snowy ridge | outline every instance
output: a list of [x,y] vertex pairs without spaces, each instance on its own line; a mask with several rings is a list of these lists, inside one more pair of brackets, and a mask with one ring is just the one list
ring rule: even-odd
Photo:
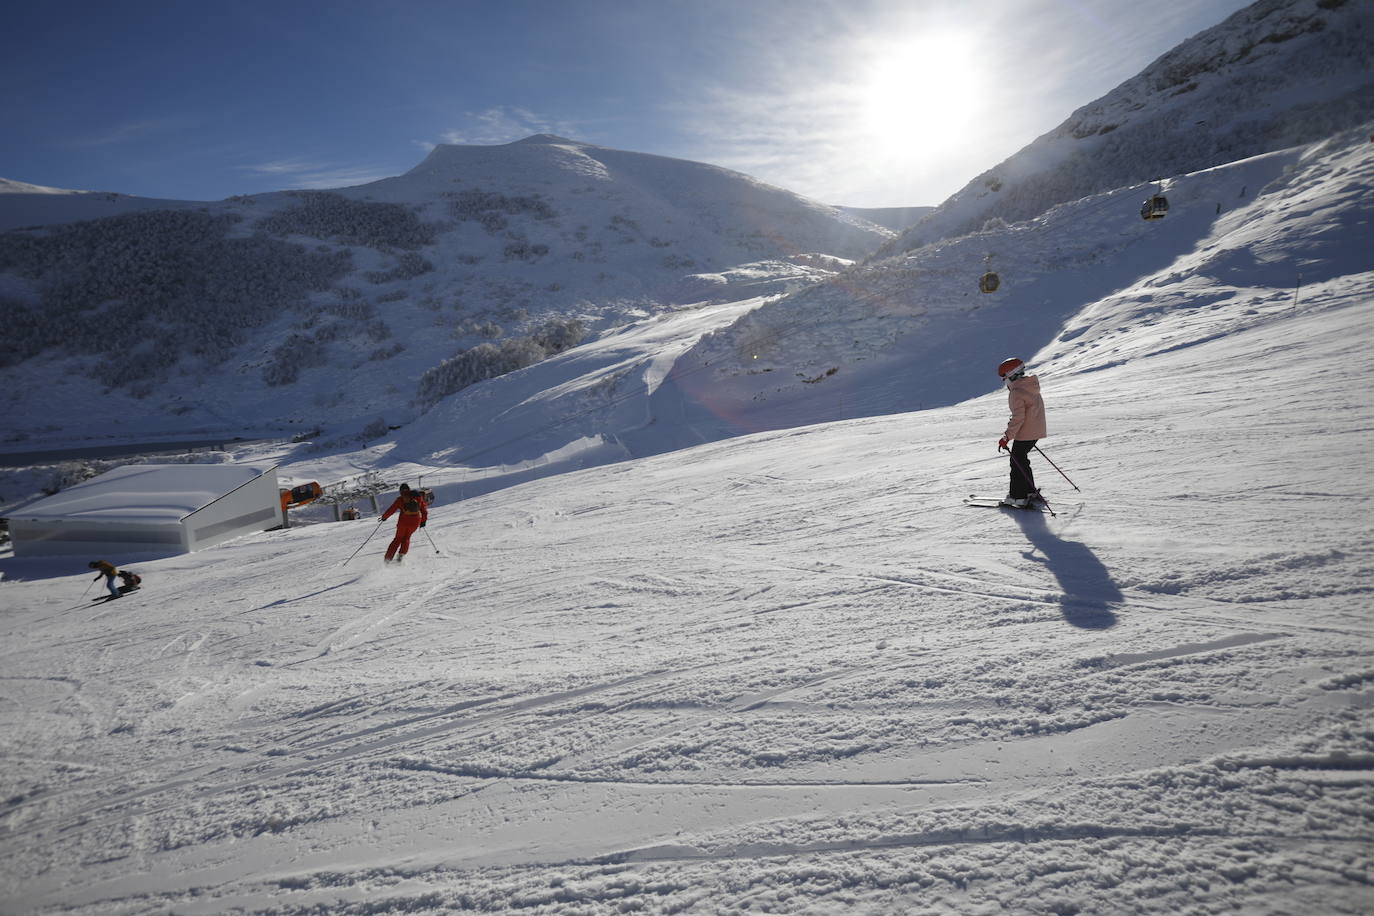
[[71,222],[99,219],[122,214],[151,210],[191,208],[207,206],[202,202],[138,197],[114,192],[60,189],[0,178],[0,232]]
[[84,193],[89,193],[36,185],[0,178],[0,194],[35,194],[64,195]]
[[991,170],[979,175],[920,223],[878,252],[883,257],[982,229],[991,221],[1020,222],[1037,216],[1056,204],[1117,188],[1199,170],[1320,139],[1374,117],[1374,6],[1347,0],[1261,0],[1178,46],[1106,96],[1075,111],[1065,122]]

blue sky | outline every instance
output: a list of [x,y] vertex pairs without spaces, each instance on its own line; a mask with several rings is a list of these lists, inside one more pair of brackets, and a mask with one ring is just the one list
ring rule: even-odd
[[605,146],[703,161],[735,169],[827,203],[866,206],[933,205],[1183,41],[1248,4],[1242,0],[698,0],[332,0],[102,0],[9,4],[0,21],[0,177],[48,186],[199,200],[290,188],[343,186],[403,173],[438,143],[495,144],[546,131]]

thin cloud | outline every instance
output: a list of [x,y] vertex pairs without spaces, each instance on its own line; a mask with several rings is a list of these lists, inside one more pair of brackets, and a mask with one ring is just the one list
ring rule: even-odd
[[318,190],[352,186],[368,183],[393,176],[392,172],[386,172],[370,167],[341,166],[333,163],[314,162],[300,159],[273,160],[272,161],[241,167],[239,169],[261,177],[273,177],[281,180],[285,189]]
[[814,88],[814,84],[806,89],[786,89],[748,93],[719,88],[704,91],[698,103],[678,109],[685,135],[693,138],[684,154],[688,158],[714,163],[829,203],[839,193],[845,172],[854,168],[864,156],[853,148],[856,131],[849,125],[854,119],[854,100],[842,87]]
[[[464,114],[464,125],[444,131],[439,142],[444,144],[467,145],[495,145],[513,142],[535,134],[552,134],[569,137],[577,132],[577,128],[570,122],[558,119],[547,118],[525,108],[501,106]],[[434,143],[422,144],[426,149],[433,149]]]
[[[1120,53],[1123,42],[1145,33],[1162,54],[1180,38],[1206,27],[1215,16],[1215,6],[1171,0],[1124,15],[1110,0],[1035,0],[1026,4],[1037,11],[1014,29],[1001,27],[1007,18],[1002,7],[990,0],[971,2],[969,15],[951,16],[933,6],[874,0],[866,16],[850,17],[843,12],[865,4],[836,5],[819,27],[743,46],[753,70],[745,76],[724,73],[662,110],[679,131],[670,154],[726,166],[823,202],[865,205],[933,205],[1140,69],[1139,60]],[[932,39],[950,51],[948,74],[922,75],[915,63],[927,60]],[[896,78],[884,79],[882,64],[890,64]],[[1162,22],[1168,34],[1155,34]],[[1035,66],[1026,63],[1031,49]]]
[[[1005,95],[1017,95],[999,57],[974,54],[991,42],[982,33],[894,27],[889,33],[900,38],[854,39],[827,58],[796,54],[805,63],[741,85],[702,87],[691,102],[675,106],[670,113],[690,139],[674,154],[719,164],[826,203],[876,206],[935,205],[983,169],[1008,156],[1044,129],[1023,107],[1007,107]],[[923,74],[914,66],[908,75],[902,65],[928,58],[933,39],[968,51],[950,58],[952,72]],[[964,90],[969,97],[953,106],[949,98]]]
[[165,128],[169,122],[160,120],[144,120],[118,125],[101,134],[69,139],[62,145],[72,148],[92,148],[117,145],[132,142],[151,133],[157,132]]
[[280,160],[249,166],[243,166],[242,170],[264,175],[286,175],[319,170],[322,166],[300,160]]

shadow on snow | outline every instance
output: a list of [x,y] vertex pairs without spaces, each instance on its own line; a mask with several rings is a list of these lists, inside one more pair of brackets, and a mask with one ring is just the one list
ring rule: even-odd
[[1030,561],[1042,563],[1053,574],[1063,592],[1061,601],[1063,616],[1070,625],[1086,629],[1106,629],[1116,625],[1117,617],[1113,609],[1123,603],[1124,597],[1103,562],[1084,543],[1062,539],[1050,529],[1043,514],[1036,512],[1015,512],[1015,516],[1033,549],[1022,554]]

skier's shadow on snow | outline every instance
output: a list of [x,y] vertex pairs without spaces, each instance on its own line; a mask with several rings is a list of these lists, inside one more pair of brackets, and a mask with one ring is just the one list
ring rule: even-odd
[[1124,597],[1105,566],[1087,546],[1079,542],[1064,540],[1050,530],[1042,512],[1013,513],[1034,549],[1024,554],[1027,558],[1044,564],[1055,577],[1063,591],[1062,612],[1066,621],[1074,626],[1086,629],[1105,629],[1116,625],[1117,617],[1113,609],[1124,601]]

